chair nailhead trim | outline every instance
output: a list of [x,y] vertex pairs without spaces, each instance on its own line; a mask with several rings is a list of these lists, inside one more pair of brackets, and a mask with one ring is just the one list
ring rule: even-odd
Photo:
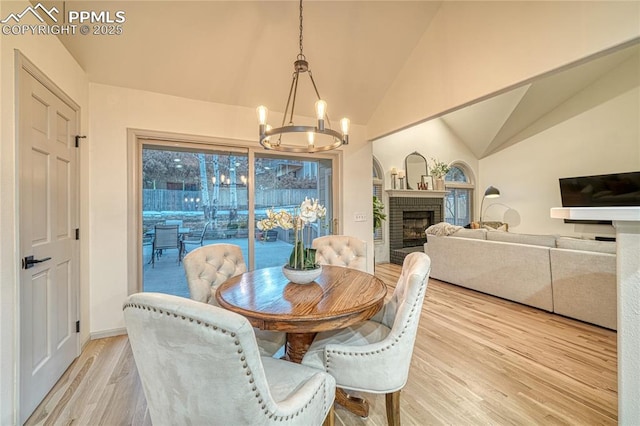
[[[258,402],[261,406],[268,418],[280,421],[292,419],[305,411],[305,410],[321,391],[325,391],[325,385],[323,384],[317,388],[309,401],[304,406],[296,412],[286,416],[277,416],[266,408],[266,404],[261,397]],[[123,309],[132,308],[157,312],[161,314],[165,313],[164,311],[151,307],[139,304],[128,303],[123,305]],[[249,383],[252,385],[255,381],[246,361],[246,357],[242,355],[239,360],[243,362],[242,368],[247,370],[246,375],[250,376]],[[209,324],[200,320],[196,320],[197,324],[202,325],[215,331],[219,331],[224,334],[229,333],[224,329],[220,329],[215,325]],[[323,411],[328,412],[326,400],[326,392],[322,392],[323,396]],[[237,353],[242,354],[243,350],[239,340],[235,339],[234,344],[239,346]],[[194,319],[181,314],[179,318],[186,321],[188,319],[190,323],[194,323]],[[260,397],[260,393],[254,384],[250,389],[255,392],[256,399]],[[174,318],[178,318],[178,314],[167,311],[165,315],[169,316],[173,315]],[[231,332],[229,337],[235,337],[237,333]]]

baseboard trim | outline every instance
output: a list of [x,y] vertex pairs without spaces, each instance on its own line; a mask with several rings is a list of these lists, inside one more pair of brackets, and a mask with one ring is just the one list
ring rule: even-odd
[[96,332],[90,333],[90,340],[94,340],[104,338],[118,336],[127,334],[126,328],[116,328],[118,329],[113,329]]

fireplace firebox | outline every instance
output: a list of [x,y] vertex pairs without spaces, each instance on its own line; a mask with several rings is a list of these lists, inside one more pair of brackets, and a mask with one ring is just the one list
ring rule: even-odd
[[389,229],[389,236],[390,262],[401,265],[408,254],[415,251],[423,251],[426,240],[425,230],[429,226],[443,221],[444,217],[443,199],[446,194],[446,191],[394,190],[388,190],[389,198],[389,215],[388,219]]
[[402,228],[402,248],[409,247],[422,246],[426,241],[425,229],[433,223],[434,211],[403,211]]

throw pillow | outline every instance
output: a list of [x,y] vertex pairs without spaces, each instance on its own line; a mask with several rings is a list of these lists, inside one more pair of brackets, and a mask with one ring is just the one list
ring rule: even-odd
[[446,222],[442,222],[430,226],[426,229],[425,233],[429,235],[443,236],[447,236],[452,234],[458,230],[464,228],[461,226],[453,225]]

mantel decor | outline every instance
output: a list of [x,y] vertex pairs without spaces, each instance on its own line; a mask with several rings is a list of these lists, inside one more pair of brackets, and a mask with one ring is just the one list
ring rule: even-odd
[[441,161],[432,157],[431,160],[431,164],[429,168],[429,172],[433,177],[435,181],[435,190],[445,190],[444,178],[451,168],[448,164]]
[[[268,109],[262,105],[257,108],[259,127],[259,142],[266,149],[287,152],[306,152],[311,153],[332,150],[337,148],[344,144],[348,144],[350,122],[348,118],[342,118],[340,122],[341,132],[332,129],[327,112],[327,103],[321,98],[308,63],[303,52],[303,13],[302,0],[300,0],[299,11],[299,53],[294,64],[294,73],[284,113],[281,127],[273,128],[267,124]],[[300,73],[307,73],[317,97],[315,108],[317,120],[317,126],[308,126],[296,125],[293,121]],[[289,144],[283,144],[283,134],[298,133],[307,136],[306,146],[299,140],[297,145]],[[332,141],[322,145],[316,141],[316,135]],[[288,115],[290,121],[285,124]],[[288,141],[296,140],[292,137]]]
[[293,214],[285,210],[281,210],[277,212],[272,209],[266,210],[267,218],[257,221],[257,228],[261,231],[268,231],[278,227],[287,230],[293,230],[295,238],[293,248],[288,262],[283,268],[283,274],[292,282],[299,284],[306,284],[312,282],[321,274],[321,265],[317,264],[315,260],[316,250],[305,246],[305,236],[308,241],[311,237],[310,224],[327,216],[325,207],[319,204],[317,199],[306,198],[299,207],[294,210]]

